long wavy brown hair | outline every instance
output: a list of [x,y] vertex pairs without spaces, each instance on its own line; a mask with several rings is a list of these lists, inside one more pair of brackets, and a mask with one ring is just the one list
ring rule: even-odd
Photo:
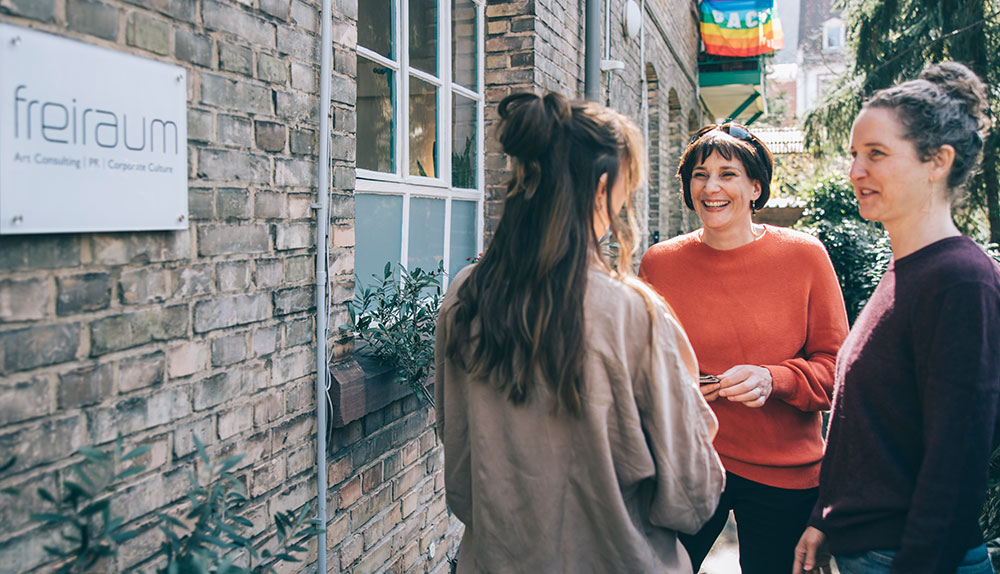
[[[596,264],[606,272],[623,280],[631,276],[636,228],[630,197],[643,178],[643,144],[639,130],[629,118],[608,108],[589,102],[570,102],[558,94],[517,93],[506,97],[499,105],[500,124],[499,141],[512,160],[513,173],[507,185],[502,216],[488,250],[457,291],[445,353],[474,377],[496,386],[516,405],[527,401],[535,385],[546,384],[556,398],[555,411],[580,412],[585,336],[584,300],[589,266]],[[618,247],[614,270],[602,256],[593,225],[600,178],[606,174],[606,210],[612,235]],[[611,192],[619,178],[624,176],[627,192],[624,221],[612,208]]]

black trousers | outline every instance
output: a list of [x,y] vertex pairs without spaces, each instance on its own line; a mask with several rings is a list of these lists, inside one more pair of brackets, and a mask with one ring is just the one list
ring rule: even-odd
[[742,574],[789,574],[792,570],[794,549],[807,525],[808,520],[818,496],[818,488],[803,489],[785,489],[764,485],[727,472],[727,483],[716,512],[700,531],[693,535],[680,534],[679,538],[690,556],[694,572],[698,572],[703,561],[726,524],[731,510],[734,514],[737,526]]

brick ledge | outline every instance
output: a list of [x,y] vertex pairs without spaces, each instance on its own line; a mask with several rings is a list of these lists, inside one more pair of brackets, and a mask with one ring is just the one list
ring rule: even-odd
[[387,406],[391,403],[413,393],[408,385],[393,381],[396,374],[395,370],[360,354],[354,358],[331,366],[330,410],[332,414],[330,421],[331,428],[339,428]]

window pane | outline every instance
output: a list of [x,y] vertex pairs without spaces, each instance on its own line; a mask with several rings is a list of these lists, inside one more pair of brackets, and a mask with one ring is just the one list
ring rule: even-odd
[[432,74],[437,75],[437,0],[409,0],[409,62],[411,66]]
[[452,186],[457,188],[476,189],[478,161],[477,150],[477,102],[453,93],[452,134]]
[[[409,140],[410,144],[409,167],[409,174],[430,177],[437,177],[438,147],[437,138],[437,88],[433,85],[411,76],[410,81],[409,121],[410,125]],[[365,126],[364,122],[358,126]]]
[[357,103],[358,125],[364,128],[357,130],[357,166],[364,169],[392,173],[396,172],[395,155],[395,126],[396,122],[394,104],[394,71],[359,56],[357,60],[358,75],[357,88]]
[[452,32],[452,42],[453,58],[452,65],[453,81],[474,91],[478,90],[477,80],[478,44],[477,8],[473,0],[453,0],[452,19],[453,23]]
[[393,32],[394,24],[392,0],[362,0],[358,6],[358,44],[382,55],[389,58],[394,58],[393,43]]
[[476,227],[477,203],[473,201],[464,201],[452,200],[449,274],[453,278],[457,272],[469,264],[476,255]]
[[400,258],[402,235],[402,210],[403,198],[398,196],[357,193],[355,197],[356,242],[355,249],[355,273],[358,278],[357,290],[365,286],[370,286],[375,280],[372,275],[382,279],[385,262],[391,262],[394,269]]
[[418,267],[428,271],[436,269],[443,260],[444,242],[445,201],[441,199],[421,198],[413,197],[410,201],[410,218],[408,244],[407,270],[411,271]]

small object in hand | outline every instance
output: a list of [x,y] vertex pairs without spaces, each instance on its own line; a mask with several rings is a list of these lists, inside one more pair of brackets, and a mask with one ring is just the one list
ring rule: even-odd
[[703,385],[709,384],[720,383],[721,381],[717,376],[711,375],[701,375],[699,379],[700,384]]

